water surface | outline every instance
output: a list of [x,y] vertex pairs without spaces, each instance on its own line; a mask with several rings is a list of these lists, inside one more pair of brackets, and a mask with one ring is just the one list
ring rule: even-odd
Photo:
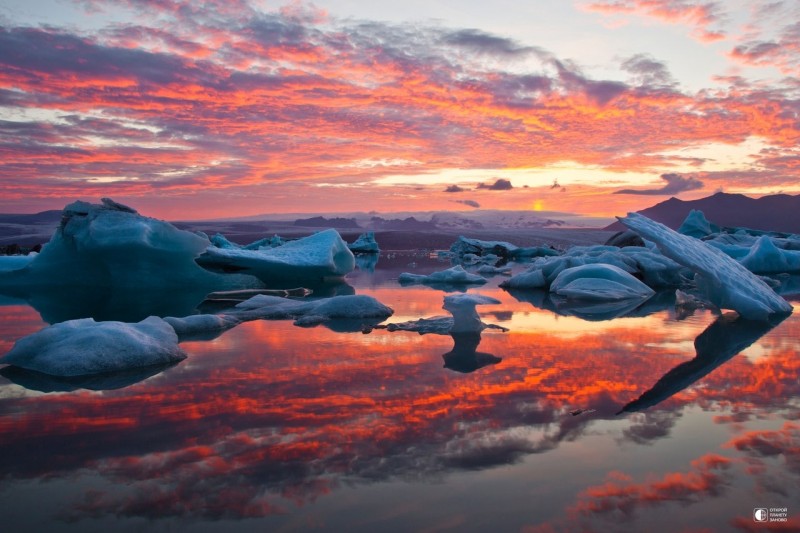
[[[52,380],[6,369],[0,383],[0,506],[7,531],[306,531],[677,531],[786,530],[787,523],[754,523],[753,509],[786,507],[791,526],[800,527],[800,319],[793,315],[771,329],[700,311],[683,319],[668,305],[649,315],[591,321],[541,308],[541,294],[510,294],[497,287],[500,277],[470,291],[499,298],[502,304],[478,307],[483,319],[510,331],[485,330],[479,339],[381,330],[341,333],[324,327],[299,328],[286,321],[247,322],[211,341],[183,343],[189,358],[175,366],[80,381]],[[428,272],[450,266],[423,256],[399,255],[348,276],[349,292],[371,295],[396,310],[389,323],[447,314],[441,309],[444,292],[421,286],[400,287],[394,279],[402,271]],[[6,299],[0,307],[0,352],[46,324],[37,311],[24,303]]]

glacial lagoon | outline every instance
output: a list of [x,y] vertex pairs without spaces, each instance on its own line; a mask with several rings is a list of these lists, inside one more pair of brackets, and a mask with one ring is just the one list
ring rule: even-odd
[[[10,531],[452,531],[604,531],[757,530],[786,527],[784,522],[755,522],[755,508],[786,508],[788,523],[797,526],[800,515],[800,318],[795,314],[776,324],[752,323],[700,309],[691,314],[676,312],[670,293],[655,295],[647,308],[610,320],[590,320],[577,309],[553,309],[542,292],[499,289],[503,275],[467,292],[494,297],[502,303],[477,307],[483,321],[509,330],[486,329],[479,335],[443,335],[376,329],[366,333],[329,326],[297,327],[290,321],[254,321],[241,324],[214,339],[181,343],[189,357],[178,364],[83,378],[53,378],[8,367],[0,372],[0,493],[5,527]],[[329,293],[370,295],[395,309],[387,324],[441,315],[444,291],[422,285],[403,287],[396,281],[401,272],[432,273],[451,265],[427,252],[401,252],[364,262]],[[7,352],[15,341],[55,321],[89,315],[130,320],[175,310],[167,292],[135,305],[133,294],[117,298],[113,305],[57,294],[32,304],[6,297],[0,310],[0,351]]]

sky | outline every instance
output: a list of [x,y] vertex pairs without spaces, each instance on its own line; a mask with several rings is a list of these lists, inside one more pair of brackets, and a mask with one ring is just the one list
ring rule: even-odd
[[4,0],[0,9],[0,212],[24,213],[61,208],[71,201],[110,197],[160,219],[196,219],[297,212],[324,213],[494,209],[573,212],[590,216],[613,216],[640,209],[675,196],[688,201],[721,191],[754,195],[800,192],[800,4],[795,0],[540,0],[534,1],[408,0],[401,2],[346,0],[307,2],[228,0]]

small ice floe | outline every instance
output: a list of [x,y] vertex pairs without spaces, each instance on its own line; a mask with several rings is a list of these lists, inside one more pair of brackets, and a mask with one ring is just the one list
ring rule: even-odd
[[314,300],[295,300],[265,295],[257,295],[235,306],[228,314],[243,321],[261,319],[275,320],[280,319],[294,319],[294,324],[300,326],[312,326],[320,324],[331,324],[347,331],[359,331],[371,327],[392,315],[394,311],[369,295],[346,295]]
[[633,299],[644,300],[655,294],[653,290],[630,274],[613,265],[603,264],[589,264],[562,270],[550,286],[551,292],[568,299],[579,300],[604,301],[612,301]]
[[759,320],[767,320],[771,315],[792,313],[792,306],[777,294],[763,281],[738,262],[719,250],[695,238],[680,234],[640,214],[632,213],[626,217],[618,219],[625,225],[656,244],[664,255],[694,271],[696,285],[706,296],[709,301],[720,308],[736,310],[744,319]]
[[240,248],[218,248],[210,245],[197,260],[198,264],[213,271],[236,272],[252,275],[266,282],[278,280],[310,280],[319,282],[331,279],[340,279],[355,268],[355,258],[336,230],[329,229],[301,239],[295,240],[274,248],[262,248],[255,250]]
[[445,296],[443,309],[451,313],[450,317],[443,316],[439,317],[423,318],[417,320],[398,323],[392,323],[380,327],[392,331],[413,331],[423,334],[455,334],[480,332],[485,329],[490,328],[507,331],[507,329],[499,326],[482,322],[476,310],[476,305],[498,304],[502,302],[494,298],[478,294],[465,293]]
[[458,265],[449,269],[433,273],[429,275],[422,275],[410,273],[402,273],[398,278],[399,283],[403,285],[422,284],[434,287],[443,286],[476,285],[485,284],[487,281],[484,277],[469,273],[461,266]]
[[352,243],[348,244],[348,248],[354,253],[369,254],[376,254],[380,252],[379,246],[374,237],[374,232],[367,232],[362,234]]
[[110,322],[97,322],[90,318],[73,320],[52,325],[17,341],[12,349],[0,359],[0,363],[12,365],[54,376],[76,376],[121,371],[154,365],[165,365],[182,360],[187,356],[178,345],[178,336],[172,326],[165,320],[152,316],[138,323]]

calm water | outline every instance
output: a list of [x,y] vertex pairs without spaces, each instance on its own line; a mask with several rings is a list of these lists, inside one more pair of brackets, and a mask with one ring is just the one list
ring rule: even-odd
[[[7,372],[0,380],[0,508],[4,531],[433,531],[766,531],[753,519],[754,508],[785,508],[790,522],[765,524],[778,531],[800,526],[800,313],[771,329],[718,318],[706,310],[679,321],[670,307],[645,316],[593,322],[539,308],[541,294],[510,294],[496,287],[501,278],[493,278],[487,286],[469,290],[498,298],[502,304],[478,307],[484,321],[509,328],[508,333],[487,329],[479,340],[381,330],[366,334],[294,327],[290,321],[259,321],[244,324],[211,341],[183,343],[190,358],[155,375],[132,374],[80,383],[49,382]],[[402,288],[392,279],[402,271],[432,271],[448,266],[425,257],[380,259],[375,272],[356,271],[347,280],[358,294],[370,294],[396,310],[390,323],[442,314],[442,291],[419,286]],[[39,311],[8,299],[0,309],[0,352],[7,352],[15,340],[45,326]]]

